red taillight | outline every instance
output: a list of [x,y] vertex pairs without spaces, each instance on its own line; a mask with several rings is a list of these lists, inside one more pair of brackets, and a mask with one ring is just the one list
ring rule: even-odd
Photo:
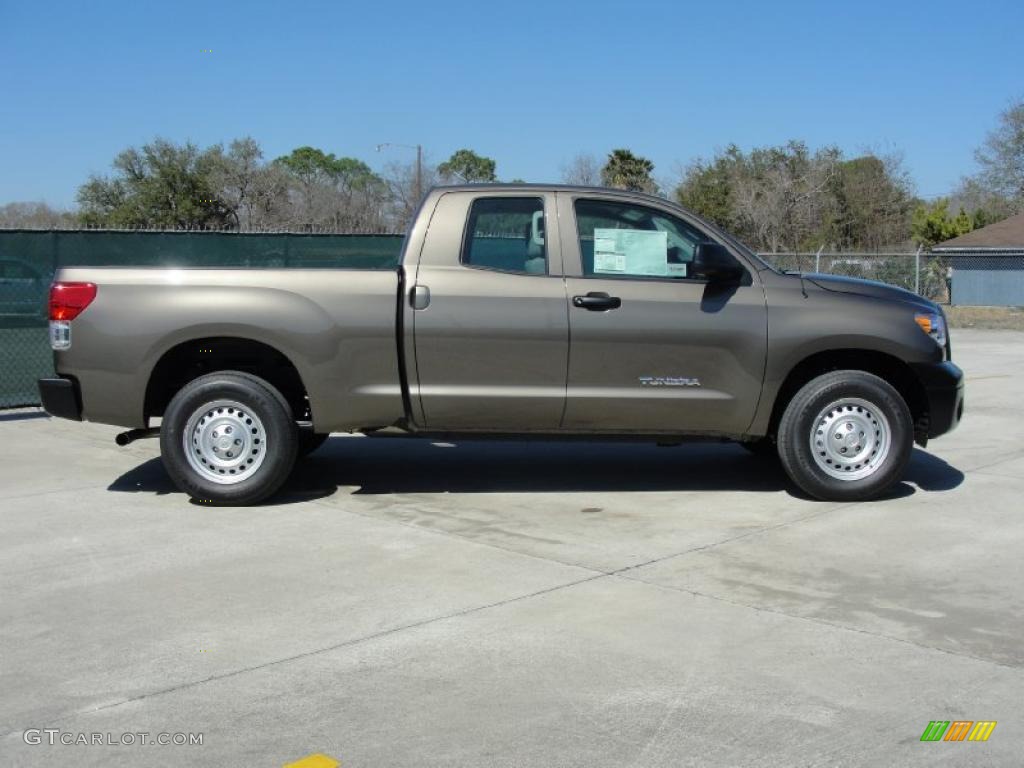
[[54,321],[69,321],[75,319],[94,299],[97,292],[96,284],[85,282],[56,282],[51,285],[49,300],[49,320]]

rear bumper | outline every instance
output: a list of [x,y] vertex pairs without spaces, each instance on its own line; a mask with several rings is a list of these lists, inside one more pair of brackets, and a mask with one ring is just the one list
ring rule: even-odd
[[963,415],[964,401],[964,376],[962,370],[951,361],[939,363],[911,365],[925,390],[928,406],[928,415],[927,438],[934,438],[952,431],[959,423]]
[[80,392],[76,381],[66,378],[45,378],[38,381],[38,385],[43,409],[52,416],[79,421],[82,413]]

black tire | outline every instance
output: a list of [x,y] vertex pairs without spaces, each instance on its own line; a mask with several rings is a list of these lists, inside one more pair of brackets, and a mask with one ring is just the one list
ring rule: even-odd
[[778,460],[778,449],[776,444],[770,437],[764,437],[756,440],[742,441],[740,444],[751,454],[759,458],[769,460]]
[[[821,500],[840,501],[864,500],[880,495],[901,479],[913,449],[913,424],[909,408],[897,390],[881,378],[863,371],[841,370],[819,376],[802,387],[787,405],[779,425],[777,439],[780,459],[789,477],[806,493]],[[832,465],[833,448],[828,445],[816,454],[810,441],[820,439],[825,431],[838,430],[824,437],[840,440],[840,432],[846,428],[844,410],[855,420],[860,419],[869,434],[867,448],[857,445],[850,449],[852,455],[864,456],[863,464]],[[835,473],[850,472],[856,479],[841,479],[830,474],[826,468]],[[835,418],[839,426],[825,429],[826,420],[816,421],[824,415],[825,419]],[[870,453],[873,434],[878,455]],[[835,403],[850,403],[854,405],[831,408]],[[882,437],[887,431],[888,447]],[[868,472],[867,476],[857,477],[861,472]]]
[[[160,432],[160,443],[163,462],[171,478],[179,489],[202,503],[241,506],[255,504],[276,492],[286,480],[294,465],[298,449],[298,430],[291,411],[282,395],[268,383],[251,374],[231,371],[210,373],[191,381],[174,396],[165,411]],[[253,453],[259,453],[259,460],[254,469],[241,468],[238,475],[244,479],[215,481],[194,468],[186,451],[184,439],[190,420],[199,417],[208,404],[226,401],[242,406],[236,411],[228,406],[227,411],[242,414],[243,407],[262,429],[263,440],[256,439]]]
[[303,457],[307,456],[315,451],[323,445],[329,437],[329,433],[317,433],[304,429],[299,431],[298,446],[298,457]]
[[[329,433],[316,433],[306,429],[298,429],[298,435],[297,458],[302,458],[316,451],[329,437]],[[247,372],[237,371],[236,375],[250,379],[269,388],[279,400],[283,407],[294,413],[284,396],[274,387],[253,374]]]

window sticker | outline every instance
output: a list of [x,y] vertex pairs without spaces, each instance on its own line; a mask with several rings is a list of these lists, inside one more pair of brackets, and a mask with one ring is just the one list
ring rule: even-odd
[[667,231],[658,231],[606,228],[594,228],[594,273],[599,274],[614,274],[656,276],[679,276],[679,271],[675,267],[682,266],[685,276],[685,265],[668,264]]

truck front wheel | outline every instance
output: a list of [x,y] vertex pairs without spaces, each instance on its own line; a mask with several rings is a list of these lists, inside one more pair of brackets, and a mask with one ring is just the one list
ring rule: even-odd
[[881,494],[901,479],[913,449],[913,425],[909,408],[897,390],[879,377],[862,371],[842,370],[822,375],[805,384],[788,403],[779,425],[777,442],[781,461],[791,479],[806,493],[821,500],[844,501],[868,499]]
[[298,447],[298,430],[286,401],[271,385],[255,376],[227,371],[205,375],[190,382],[173,397],[164,414],[160,434],[162,458],[170,477],[181,490],[200,502],[224,505],[242,505],[255,504],[276,492],[288,477],[294,465]]

